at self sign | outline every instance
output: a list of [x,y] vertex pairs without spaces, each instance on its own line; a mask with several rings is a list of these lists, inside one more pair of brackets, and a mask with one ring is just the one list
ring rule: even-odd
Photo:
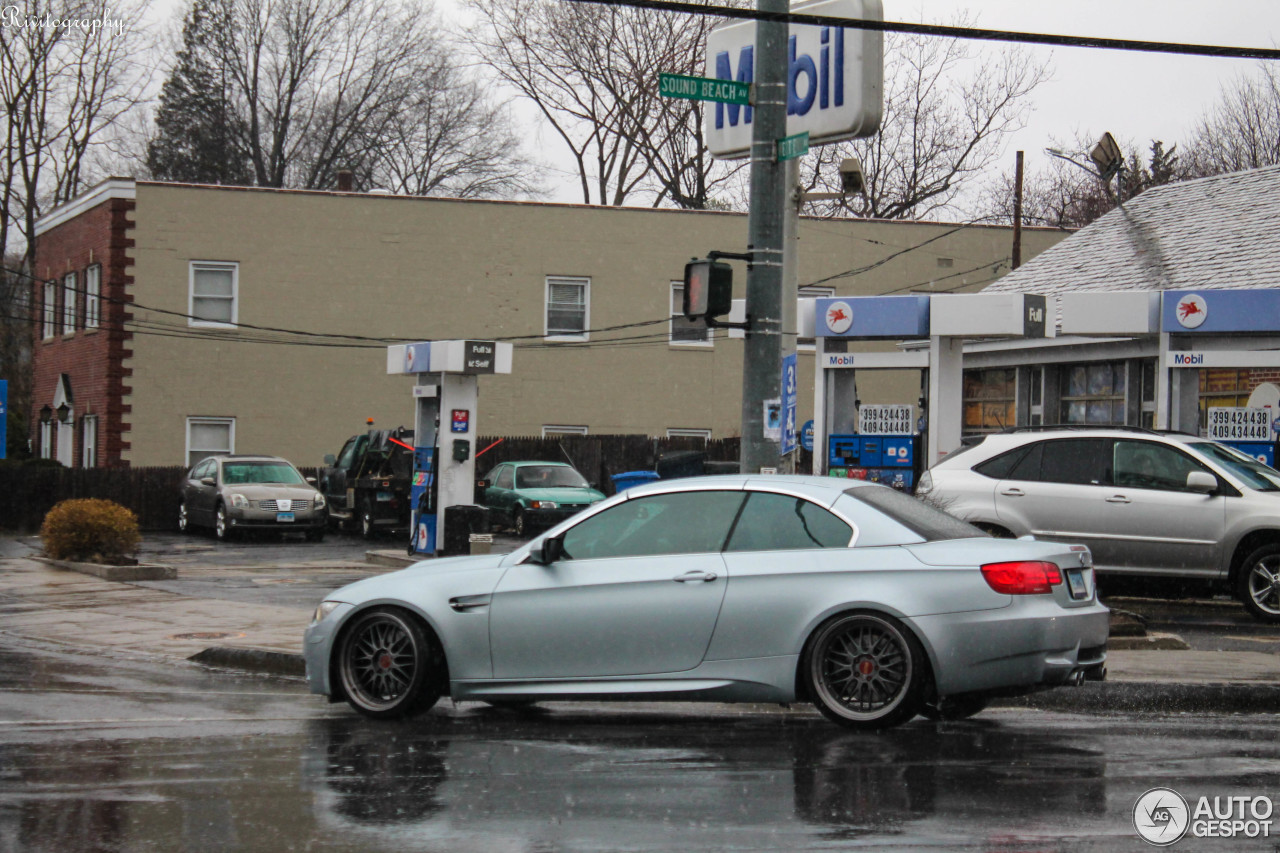
[[465,345],[463,374],[491,374],[495,373],[496,351],[496,346],[495,342],[479,341],[467,341]]

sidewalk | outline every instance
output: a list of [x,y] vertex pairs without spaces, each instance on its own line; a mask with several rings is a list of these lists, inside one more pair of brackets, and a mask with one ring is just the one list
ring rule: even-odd
[[[34,557],[0,558],[0,632],[56,644],[121,654],[155,656],[286,675],[302,675],[302,634],[312,615],[309,609],[186,596],[124,582],[115,582],[54,566]],[[1240,711],[1273,712],[1280,708],[1280,655],[1263,652],[1218,652],[1143,648],[1110,650],[1107,682],[1054,690],[1011,702],[1015,704],[1097,712],[1152,711]],[[403,554],[382,551],[378,564],[403,561]]]

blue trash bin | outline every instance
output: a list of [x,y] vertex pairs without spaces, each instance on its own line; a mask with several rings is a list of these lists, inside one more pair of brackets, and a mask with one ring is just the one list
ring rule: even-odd
[[659,475],[654,471],[634,471],[617,474],[611,477],[616,492],[623,491],[631,487],[659,480]]

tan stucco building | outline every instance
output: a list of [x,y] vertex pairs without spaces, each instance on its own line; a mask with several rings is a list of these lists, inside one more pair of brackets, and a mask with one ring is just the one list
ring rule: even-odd
[[[746,251],[747,217],[742,214],[197,186],[111,179],[43,218],[38,225],[34,415],[39,452],[73,465],[172,465],[214,451],[274,453],[313,466],[372,418],[382,427],[412,422],[410,378],[386,375],[386,346],[394,342],[462,338],[508,340],[515,345],[513,373],[482,378],[478,425],[485,435],[535,435],[548,432],[735,435],[739,432],[742,344],[719,330],[710,336],[677,318],[683,263],[710,250]],[[978,290],[1009,269],[1011,228],[928,223],[803,219],[799,228],[799,283],[818,295]],[[1054,230],[1023,230],[1023,256],[1034,256],[1065,236]],[[812,400],[812,363],[801,346],[801,420]],[[891,378],[862,392],[866,400],[898,393]],[[739,263],[735,290],[741,295],[746,272]]]

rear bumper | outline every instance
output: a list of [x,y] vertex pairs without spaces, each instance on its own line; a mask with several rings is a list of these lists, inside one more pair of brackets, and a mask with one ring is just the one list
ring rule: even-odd
[[1076,683],[1105,678],[1106,644],[1109,631],[1109,609],[1097,603],[1065,610],[1048,598],[1029,602],[1030,596],[998,610],[922,617],[913,620],[927,646],[934,668],[938,693],[943,696],[977,691],[1007,692]]

